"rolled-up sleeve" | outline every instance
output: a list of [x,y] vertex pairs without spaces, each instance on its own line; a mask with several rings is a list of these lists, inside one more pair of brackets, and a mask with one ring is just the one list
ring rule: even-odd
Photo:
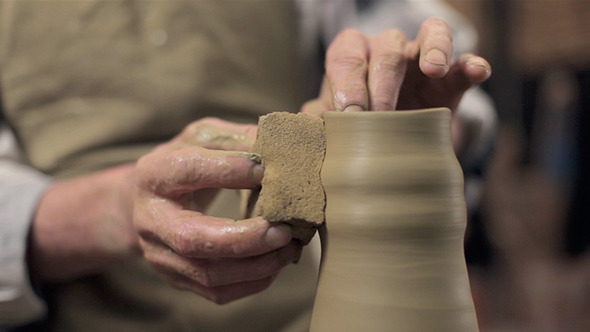
[[0,326],[11,326],[28,323],[42,317],[46,310],[44,302],[36,294],[31,284],[26,263],[27,239],[32,221],[39,199],[51,181],[49,177],[19,162],[15,156],[14,149],[16,145],[10,131],[3,126],[0,130]]

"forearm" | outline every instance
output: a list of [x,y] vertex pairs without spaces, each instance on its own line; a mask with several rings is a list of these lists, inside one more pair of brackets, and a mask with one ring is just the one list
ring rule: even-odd
[[134,183],[134,165],[125,165],[90,175],[69,180],[56,182],[49,188],[41,199],[33,221],[29,245],[29,264],[32,277],[36,282],[62,281],[104,269],[115,263],[139,257],[139,250],[136,234],[132,225],[132,198]]

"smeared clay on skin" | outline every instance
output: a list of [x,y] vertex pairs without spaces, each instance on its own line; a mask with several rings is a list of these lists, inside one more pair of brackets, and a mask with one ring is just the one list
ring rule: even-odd
[[252,188],[259,186],[252,174],[260,156],[246,152],[210,150],[193,147],[187,147],[182,149],[170,152],[162,161],[157,161],[167,167],[161,167],[157,164],[152,168],[157,169],[166,169],[165,173],[150,177],[153,181],[147,185],[152,191],[168,197],[176,197],[190,191],[216,187],[223,183],[231,189]]
[[216,149],[229,150],[244,150],[251,146],[253,140],[253,136],[246,133],[239,133],[234,131],[222,129],[204,123],[200,123],[189,129],[191,139],[191,143],[197,145],[204,147],[215,147]]

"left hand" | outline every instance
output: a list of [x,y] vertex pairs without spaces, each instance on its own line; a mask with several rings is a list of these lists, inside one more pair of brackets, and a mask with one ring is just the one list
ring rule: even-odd
[[261,291],[270,286],[284,267],[299,259],[302,248],[298,242],[293,241],[290,226],[271,224],[260,217],[237,220],[209,216],[204,213],[220,188],[237,189],[254,189],[260,186],[264,169],[256,162],[253,154],[245,152],[251,149],[256,137],[257,126],[233,123],[214,118],[205,118],[188,125],[178,136],[140,158],[136,167],[136,187],[133,218],[144,257],[163,278],[174,287],[191,291],[218,304],[226,303]]
[[349,29],[340,33],[327,50],[326,59],[326,74],[319,97],[305,104],[301,111],[318,115],[330,110],[341,111],[351,111],[412,109],[436,107],[446,107],[455,110],[464,92],[474,85],[487,80],[491,74],[491,66],[484,58],[471,54],[464,54],[451,64],[453,54],[452,33],[447,23],[437,18],[430,18],[423,23],[416,40],[410,40],[399,30],[388,30],[375,37],[369,37],[356,30]]

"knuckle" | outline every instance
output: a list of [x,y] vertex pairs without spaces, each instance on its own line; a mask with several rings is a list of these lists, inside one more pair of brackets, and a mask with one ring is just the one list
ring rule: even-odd
[[146,179],[149,178],[149,169],[150,169],[149,165],[153,164],[153,158],[152,154],[148,154],[139,158],[137,162],[136,163],[135,169],[136,183],[140,185],[144,184]]
[[176,172],[160,175],[160,180],[156,183],[166,189],[159,190],[168,194],[174,194],[167,190],[173,187],[178,187],[179,191],[176,193],[181,193],[188,194],[190,190],[180,188],[185,185],[190,185],[193,190],[203,189],[203,184],[208,180],[212,179],[211,166],[207,161],[206,155],[200,147],[187,147],[182,149],[173,151],[165,156],[165,164]]
[[450,27],[447,22],[439,18],[430,18],[424,22],[424,26],[428,31],[431,38],[433,38],[451,41],[453,37],[451,31],[452,31]]
[[156,243],[160,242],[158,237],[152,229],[150,221],[154,219],[154,215],[155,211],[151,211],[151,209],[145,209],[145,210],[136,208],[134,211],[133,220],[134,224],[133,225],[136,231],[138,238],[139,245],[143,248],[144,252],[149,252],[152,247]]
[[407,60],[405,55],[406,51],[405,51],[408,40],[404,33],[396,29],[391,29],[382,33],[373,41],[374,47],[374,54],[371,59],[372,70],[377,70],[382,69],[392,71],[397,71],[405,69]]
[[213,118],[208,117],[201,119],[190,123],[190,124],[185,127],[180,136],[184,138],[191,137],[199,136],[203,131],[205,127],[206,128],[209,127],[214,120]]
[[161,146],[157,147],[151,152],[140,157],[137,161],[135,167],[135,185],[139,192],[144,191],[157,191],[157,185],[161,180],[162,175],[160,167],[166,160],[162,157],[167,155],[168,152],[162,144]]
[[406,60],[401,52],[393,51],[385,54],[380,55],[374,60],[374,64],[372,69],[373,71],[382,70],[389,72],[401,72],[405,71],[406,65]]
[[213,117],[208,117],[201,120],[196,121],[188,125],[179,136],[178,140],[190,145],[215,150],[249,150],[248,141],[256,138],[257,126],[252,124],[236,124]]
[[[349,53],[345,53],[341,52],[342,53],[334,54],[331,58],[332,64],[338,67],[339,70],[343,68],[352,69],[362,69],[366,67],[367,63],[366,58],[356,54]],[[330,75],[332,71],[331,71],[329,66],[328,68],[329,72],[328,74]]]
[[211,117],[206,117],[192,122],[186,126],[178,137],[180,140],[188,143],[193,142],[207,143],[211,138],[211,134],[218,128],[222,127],[225,122],[219,118]]

